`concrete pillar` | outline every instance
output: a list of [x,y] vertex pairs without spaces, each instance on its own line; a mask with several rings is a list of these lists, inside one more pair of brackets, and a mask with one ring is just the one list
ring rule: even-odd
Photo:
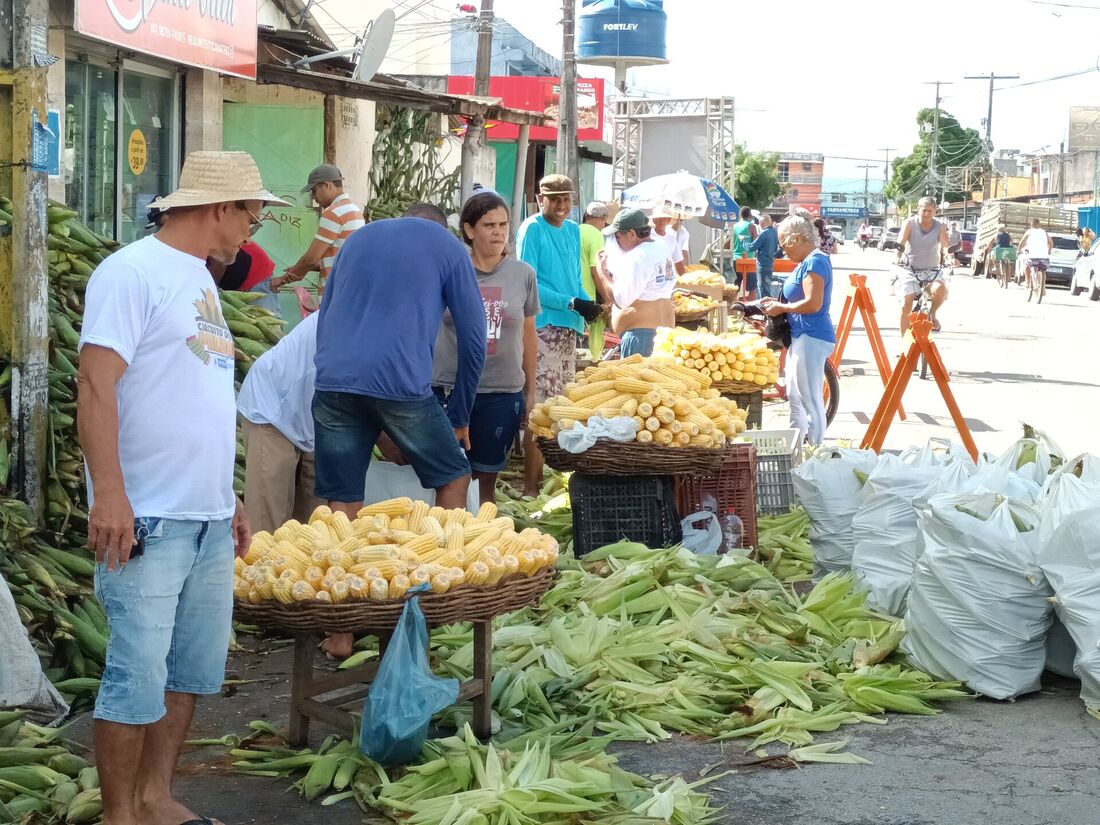
[[223,101],[223,79],[218,73],[206,70],[188,69],[185,76],[185,109],[183,119],[184,130],[183,145],[185,155],[195,151],[214,151],[222,149]]

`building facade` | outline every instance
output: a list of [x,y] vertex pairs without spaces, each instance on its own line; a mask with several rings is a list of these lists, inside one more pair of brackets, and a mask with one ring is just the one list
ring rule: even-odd
[[785,214],[796,208],[805,209],[815,215],[819,214],[825,159],[823,154],[790,152],[779,152],[778,165],[779,181],[786,188],[766,210],[771,214]]

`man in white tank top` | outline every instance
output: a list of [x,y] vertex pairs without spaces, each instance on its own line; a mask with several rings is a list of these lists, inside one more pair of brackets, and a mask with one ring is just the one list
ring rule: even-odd
[[1053,247],[1053,241],[1049,234],[1041,227],[1039,218],[1032,218],[1030,227],[1022,236],[1019,247],[1019,257],[1025,261],[1027,282],[1029,292],[1028,301],[1030,301],[1033,293],[1038,291],[1038,300],[1041,301],[1045,294],[1045,274],[1049,268],[1050,251]]
[[[947,227],[935,219],[936,203],[932,197],[922,197],[918,203],[918,215],[905,223],[899,236],[896,261],[900,265],[907,243],[910,251],[910,267],[903,269],[898,281],[902,302],[899,330],[903,337],[909,328],[909,317],[916,299],[927,280],[919,279],[916,273],[937,270],[943,265],[943,258],[949,246]],[[936,275],[932,282],[932,315],[933,329],[939,332],[940,326],[936,316],[939,308],[947,298],[947,288],[941,272]]]

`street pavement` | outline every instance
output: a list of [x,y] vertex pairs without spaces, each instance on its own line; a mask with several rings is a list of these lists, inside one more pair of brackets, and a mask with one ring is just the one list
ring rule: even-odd
[[[980,451],[997,453],[1008,447],[1020,434],[1022,421],[1045,431],[1069,454],[1100,451],[1095,413],[1100,406],[1100,302],[1090,302],[1085,295],[1074,298],[1067,289],[1049,288],[1043,304],[1028,303],[1026,289],[1014,286],[1001,291],[992,280],[972,278],[966,268],[951,277],[949,298],[940,315],[942,332],[933,336],[951,376],[951,387]],[[841,394],[838,412],[826,439],[860,443],[882,395],[883,385],[861,322],[857,319],[841,368]],[[834,257],[833,320],[839,320],[850,273],[867,275],[891,366],[903,349],[898,332],[900,301],[891,294],[893,252],[860,249],[850,241]],[[956,437],[956,432],[934,381],[913,376],[904,398],[907,421],[894,420],[884,448],[899,450],[934,437]],[[766,407],[764,428],[787,426],[786,404]]]

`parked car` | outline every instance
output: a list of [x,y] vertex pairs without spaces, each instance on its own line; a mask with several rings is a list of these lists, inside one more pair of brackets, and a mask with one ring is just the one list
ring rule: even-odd
[[1083,253],[1077,260],[1074,267],[1074,274],[1070,286],[1071,293],[1075,296],[1087,291],[1090,300],[1100,301],[1100,243],[1094,243],[1088,251]]
[[1046,278],[1046,284],[1070,287],[1073,281],[1077,262],[1080,255],[1080,245],[1075,235],[1052,233],[1050,236],[1054,244],[1050,254],[1050,263]]
[[884,227],[876,225],[871,227],[870,228],[872,245],[876,245],[883,235]]
[[960,232],[960,247],[955,256],[961,265],[969,266],[973,256],[975,240],[977,235],[976,231],[970,230],[965,230]]
[[890,227],[885,229],[878,243],[878,248],[882,250],[896,249],[898,246],[898,239],[901,230],[900,227]]
[[836,225],[826,225],[826,229],[834,238],[838,246],[843,245],[845,240],[845,233],[843,227]]

